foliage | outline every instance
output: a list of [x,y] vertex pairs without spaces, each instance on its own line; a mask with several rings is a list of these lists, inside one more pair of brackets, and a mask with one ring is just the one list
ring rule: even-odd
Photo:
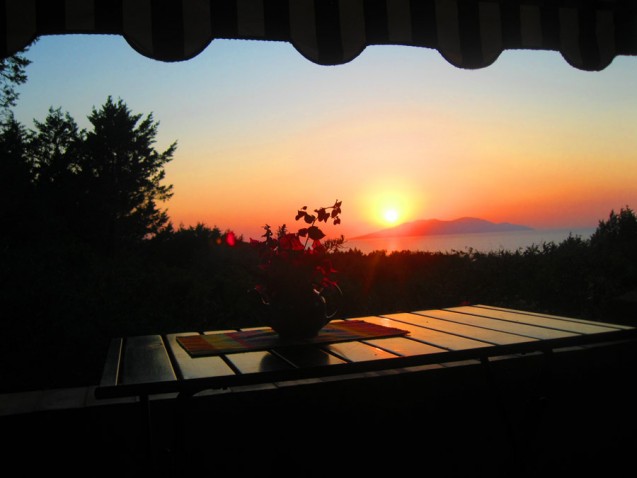
[[[43,235],[0,249],[0,303],[3,311],[0,332],[6,337],[21,337],[25,340],[9,340],[0,351],[0,362],[13,365],[2,370],[4,391],[75,386],[98,383],[110,337],[240,328],[260,325],[254,303],[246,299],[246,291],[254,287],[254,274],[262,260],[259,249],[226,231],[199,224],[193,227],[174,229],[169,225],[152,238],[133,247],[106,254],[71,236]],[[338,272],[338,284],[347,300],[342,301],[341,315],[351,317],[479,303],[596,320],[627,323],[636,314],[617,307],[617,299],[624,291],[637,288],[633,261],[623,260],[621,254],[636,254],[631,226],[634,215],[628,208],[604,221],[590,240],[575,236],[558,243],[545,243],[518,250],[483,253],[471,250],[443,253],[408,251],[362,253],[356,250],[330,250],[324,256]],[[626,250],[602,246],[606,241],[626,243]],[[617,233],[606,235],[608,224],[619,226]],[[612,266],[605,261],[618,254]]]
[[32,166],[26,159],[26,129],[12,116],[3,124],[0,133],[0,205],[0,222],[4,225],[4,229],[12,231],[12,237],[20,242],[33,232],[33,222],[37,222],[35,215],[35,201],[34,186],[32,182]]
[[11,56],[0,60],[0,116],[3,119],[10,115],[10,109],[16,105],[19,95],[15,87],[25,83],[27,81],[26,68],[32,63],[23,55],[29,50],[29,46],[20,52]]
[[607,220],[599,222],[597,229],[590,239],[590,252],[591,268],[598,272],[591,278],[590,291],[592,297],[614,297],[637,291],[637,218],[632,210],[627,206],[618,213],[611,211]]
[[600,221],[595,232],[591,237],[591,245],[600,252],[607,253],[635,254],[635,246],[637,242],[637,216],[627,205],[626,208],[621,208],[618,214],[611,210],[608,220],[604,221]]
[[[172,160],[176,147],[176,142],[160,153],[154,149],[158,126],[151,113],[145,117],[131,112],[122,100],[115,101],[109,96],[106,102],[99,110],[94,108],[88,119],[92,126],[90,130],[80,130],[72,117],[60,109],[50,108],[44,121],[34,120],[35,129],[27,130],[11,116],[2,126],[0,133],[0,170],[3,174],[2,200],[8,205],[13,226],[7,235],[25,237],[23,229],[29,225],[19,218],[29,218],[53,233],[70,235],[96,247],[108,250],[137,243],[160,232],[170,222],[167,213],[159,209],[158,204],[172,197],[172,186],[162,184],[165,177],[164,166]],[[30,201],[24,201],[24,195],[29,195]]]
[[100,110],[93,109],[89,119],[94,129],[85,134],[81,169],[82,175],[91,187],[92,194],[88,198],[95,238],[106,238],[111,244],[117,241],[136,242],[148,236],[157,234],[169,221],[167,213],[158,209],[157,201],[167,201],[172,195],[172,185],[162,185],[165,174],[164,166],[171,160],[176,149],[176,143],[171,144],[165,152],[158,152],[153,148],[159,124],[154,121],[152,113],[143,118],[141,114],[133,115],[121,99],[115,103],[110,96]]
[[258,280],[255,288],[265,303],[274,303],[292,297],[302,298],[309,294],[321,294],[324,289],[338,286],[334,276],[335,272],[327,255],[330,251],[320,242],[326,235],[316,224],[322,222],[327,223],[330,219],[334,225],[340,225],[341,201],[336,200],[333,206],[317,208],[310,214],[305,206],[298,210],[295,220],[303,220],[306,225],[298,229],[296,233],[289,233],[285,225],[280,227],[276,239],[269,225],[264,226],[264,241],[251,240],[251,244],[258,252],[260,258]]

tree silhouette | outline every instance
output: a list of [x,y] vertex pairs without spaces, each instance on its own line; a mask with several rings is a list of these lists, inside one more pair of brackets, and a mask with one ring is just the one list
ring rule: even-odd
[[7,58],[0,60],[0,116],[3,120],[7,118],[10,113],[10,109],[15,106],[19,95],[15,88],[17,86],[23,84],[27,81],[26,68],[31,62],[24,55],[30,46],[20,52]]
[[596,296],[609,297],[618,297],[627,292],[637,290],[637,217],[632,209],[627,206],[617,213],[612,209],[607,220],[599,222],[597,229],[590,239],[591,251],[591,259],[594,265],[595,274],[592,279],[592,287]]
[[78,166],[83,192],[82,202],[84,206],[85,233],[92,239],[109,247],[135,242],[158,233],[169,221],[167,213],[158,208],[157,201],[167,201],[172,195],[172,185],[161,184],[165,176],[164,166],[173,159],[176,143],[171,144],[165,152],[158,152],[154,148],[159,123],[154,121],[152,113],[143,118],[138,114],[133,114],[121,99],[116,102],[109,96],[106,102],[100,109],[94,109],[88,118],[94,129],[85,133]]
[[51,107],[44,121],[34,120],[35,129],[29,131],[27,136],[28,146],[28,161],[31,166],[32,179],[40,213],[39,221],[45,223],[47,230],[60,232],[74,229],[80,220],[78,216],[79,194],[81,190],[78,180],[79,165],[78,163],[82,140],[82,135],[75,121],[69,113],[65,113],[59,108],[55,109]]
[[3,225],[3,229],[12,231],[11,237],[22,239],[31,233],[25,228],[29,223],[28,218],[34,214],[34,191],[32,181],[32,165],[28,159],[27,148],[27,130],[10,114],[7,120],[2,123],[0,134],[0,221]]
[[[114,101],[110,96],[101,108],[93,110],[89,117],[92,129],[80,131],[74,119],[59,108],[50,108],[44,121],[34,120],[35,128],[28,131],[10,115],[0,129],[0,172],[2,176],[3,221],[9,225],[20,218],[30,217],[30,222],[38,222],[41,228],[60,233],[70,233],[81,240],[106,250],[135,243],[157,234],[169,221],[166,211],[159,208],[158,202],[168,200],[172,195],[172,185],[161,184],[165,176],[164,165],[173,158],[176,142],[163,152],[156,151],[154,145],[158,127],[151,113],[145,117],[131,112],[122,100]],[[26,204],[32,204],[36,210],[27,210]]]
[[69,113],[63,113],[60,107],[55,109],[51,107],[43,123],[34,119],[36,129],[29,134],[29,144],[30,160],[33,164],[35,177],[39,183],[54,183],[60,181],[65,174],[78,172],[77,156],[78,148],[81,137],[76,123]]

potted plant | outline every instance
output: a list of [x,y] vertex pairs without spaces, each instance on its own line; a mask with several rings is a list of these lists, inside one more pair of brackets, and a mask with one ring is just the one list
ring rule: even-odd
[[259,256],[258,280],[255,289],[261,299],[266,324],[278,333],[280,337],[293,339],[313,337],[334,317],[338,309],[338,301],[342,294],[335,278],[335,272],[329,259],[329,249],[320,241],[326,236],[316,223],[331,221],[335,225],[340,224],[341,202],[337,200],[332,206],[315,209],[311,214],[306,207],[299,208],[295,220],[303,220],[304,224],[296,233],[288,232],[285,225],[279,228],[276,238],[269,225],[264,226],[265,232],[261,241],[251,240],[251,245],[257,249]]

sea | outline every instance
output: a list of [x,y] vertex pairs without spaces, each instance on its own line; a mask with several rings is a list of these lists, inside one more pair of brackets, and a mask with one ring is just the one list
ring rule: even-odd
[[570,236],[588,239],[595,232],[596,228],[582,228],[578,229],[537,229],[517,231],[479,233],[459,234],[448,234],[367,239],[346,239],[343,250],[358,250],[365,254],[377,251],[385,251],[389,253],[397,251],[418,251],[451,253],[456,252],[465,252],[469,250],[486,253],[490,252],[523,250],[534,245],[540,246],[544,243],[552,242],[558,244]]

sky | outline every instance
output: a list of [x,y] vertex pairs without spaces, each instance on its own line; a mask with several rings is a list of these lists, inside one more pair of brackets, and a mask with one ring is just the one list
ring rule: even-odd
[[450,65],[436,50],[402,46],[372,46],[348,64],[333,66],[314,65],[287,43],[240,40],[215,40],[195,58],[176,63],[159,62],[135,52],[121,36],[65,35],[41,37],[29,50],[28,83],[19,87],[20,97],[14,114],[27,128],[34,128],[33,120],[43,121],[51,107],[70,113],[82,129],[90,127],[86,117],[109,98],[122,99],[134,114],[152,114],[159,125],[156,149],[162,151],[176,141],[175,159],[166,166],[166,183],[173,185],[174,196],[163,205],[175,227],[201,224],[235,232],[247,239],[261,237],[264,224],[295,230],[297,208],[317,209],[342,200],[341,224],[321,226],[327,236],[352,238],[400,223],[422,219],[450,220],[470,216],[497,222],[510,222],[536,228],[593,228],[623,207],[637,207],[637,57],[618,57],[602,72],[586,72],[572,67],[555,51],[505,51],[492,66],[471,71]]

